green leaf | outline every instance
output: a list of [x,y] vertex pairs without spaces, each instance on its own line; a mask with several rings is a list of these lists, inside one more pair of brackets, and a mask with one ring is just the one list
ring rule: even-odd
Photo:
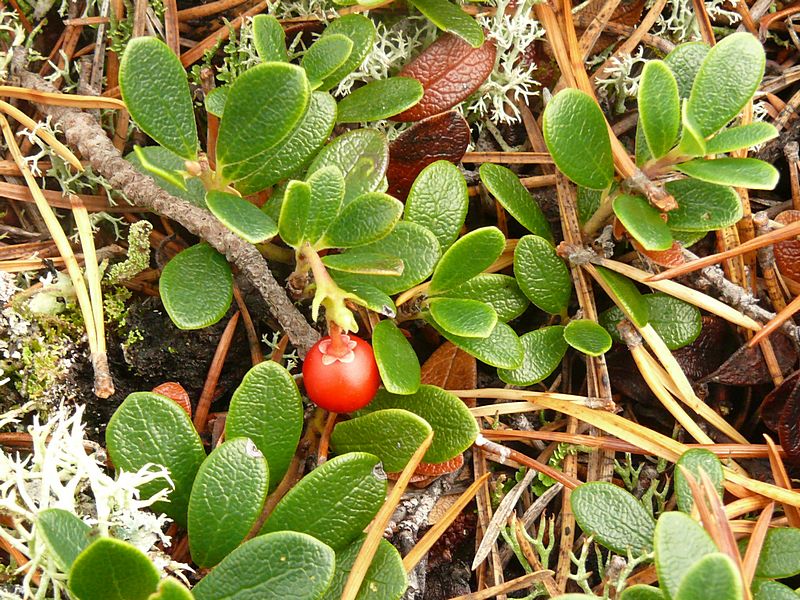
[[[118,471],[135,472],[149,464],[163,465],[167,470],[174,485],[168,501],[153,503],[153,510],[165,513],[178,524],[185,527],[189,499],[194,479],[199,468],[206,456],[202,443],[188,415],[174,400],[149,392],[137,392],[129,395],[111,417],[105,435],[108,453]],[[166,480],[160,478],[139,487],[141,499],[149,498],[169,486]]]
[[336,102],[328,93],[314,92],[311,96],[307,112],[293,130],[275,146],[265,151],[252,164],[253,169],[251,173],[238,181],[236,185],[238,191],[245,195],[255,193],[273,185],[279,181],[295,174],[308,165],[331,134],[336,120]]
[[612,339],[608,332],[600,325],[594,321],[586,319],[571,320],[567,325],[563,333],[565,341],[571,346],[581,352],[590,356],[600,356],[609,350],[612,344]]
[[387,488],[386,475],[380,467],[378,457],[368,453],[354,452],[341,455],[327,461],[300,480],[279,502],[262,528],[261,533],[285,530],[299,531],[313,536],[337,550],[346,546],[359,536],[377,513],[384,500]]
[[339,101],[337,121],[341,123],[359,123],[387,119],[412,107],[422,98],[424,91],[420,82],[416,79],[405,77],[391,77],[384,79],[376,80],[356,89]]
[[378,289],[386,294],[394,294],[404,291],[425,280],[432,272],[440,256],[438,243],[433,233],[423,226],[401,220],[388,235],[377,242],[351,250],[347,254],[361,253],[380,254],[395,256],[403,260],[404,266],[402,275],[353,275],[341,273],[332,274],[337,283],[349,289],[355,286],[370,286]]
[[649,323],[649,307],[643,296],[638,290],[633,282],[629,279],[619,274],[604,267],[595,267],[601,279],[613,294],[612,299],[625,314],[626,318],[630,319],[636,327],[643,327]]
[[[399,600],[407,586],[406,575],[399,552],[386,539],[381,539],[360,588],[354,600]],[[363,534],[347,547],[339,551],[336,556],[336,569],[330,586],[323,596],[323,600],[340,600],[346,582],[365,537]]]
[[334,572],[335,556],[332,549],[309,535],[290,531],[283,531],[257,537],[248,541],[230,554],[214,569],[197,583],[192,591],[196,600],[284,600],[301,596],[305,600],[315,600],[321,597],[330,584]]
[[676,143],[681,123],[681,105],[677,82],[670,69],[663,61],[651,60],[646,63],[642,72],[638,94],[639,120],[649,148],[654,158],[660,158],[668,153]]
[[495,227],[484,227],[468,233],[455,242],[444,254],[437,265],[430,283],[429,292],[433,294],[444,292],[460,285],[477,275],[493,264],[496,259],[502,254],[505,246],[505,238],[500,230]]
[[642,584],[638,584],[627,588],[623,591],[620,597],[620,600],[666,600],[666,597],[659,588],[654,587]]
[[376,31],[372,20],[362,14],[350,14],[335,19],[328,24],[321,37],[339,34],[347,36],[353,43],[352,50],[348,58],[339,68],[324,79],[319,89],[329,90],[354,70],[360,66],[374,46]]
[[[286,63],[271,62],[258,65],[249,69],[236,78],[231,87],[220,124],[217,145],[217,171],[226,181],[235,182],[250,180],[245,186],[261,188],[254,184],[254,176],[264,169],[264,163],[274,155],[276,149],[296,127],[306,113],[310,103],[311,91],[304,71],[300,67]],[[247,193],[241,186],[240,192]]]
[[591,482],[579,486],[572,492],[571,503],[576,521],[586,535],[592,535],[597,542],[619,554],[626,555],[630,550],[634,556],[650,551],[653,546],[653,537],[655,529],[655,521],[636,497],[614,484],[605,482]]
[[572,290],[572,281],[568,270],[563,260],[557,255],[553,246],[546,239],[533,235],[526,235],[519,240],[514,255],[514,272],[520,288],[527,297],[540,309],[553,314],[559,314],[567,309]]
[[284,30],[277,18],[271,15],[256,15],[252,20],[253,41],[259,58],[264,62],[288,62],[288,57]]
[[445,32],[450,32],[462,38],[474,48],[480,47],[484,41],[483,27],[472,17],[458,6],[447,0],[408,0],[411,4],[440,29]]
[[484,338],[490,335],[498,321],[497,314],[491,306],[479,300],[451,298],[432,298],[429,303],[430,316],[443,329],[454,335],[475,338]]
[[740,199],[732,188],[705,182],[690,178],[670,181],[665,184],[666,191],[673,196],[678,204],[678,208],[667,213],[669,228],[681,231],[706,231],[731,226],[741,219],[743,213]]
[[253,524],[260,514],[269,486],[269,473],[266,460],[251,440],[247,438],[233,438],[214,449],[200,468],[194,482],[189,503],[188,520],[189,546],[193,562],[202,567],[211,567],[215,565],[242,543]]
[[677,497],[678,509],[686,513],[691,513],[694,503],[692,492],[683,469],[687,470],[697,482],[701,484],[701,472],[705,472],[713,484],[721,500],[723,493],[723,486],[724,476],[722,466],[719,459],[710,451],[703,449],[690,449],[682,454],[675,467],[674,484]]
[[687,115],[690,121],[694,123],[703,137],[707,137],[717,131],[733,119],[752,97],[763,77],[765,65],[765,54],[760,41],[752,34],[741,32],[727,36],[712,48],[704,59],[696,76],[688,102]]
[[466,216],[469,202],[466,181],[457,167],[448,161],[440,160],[425,167],[416,178],[406,199],[404,216],[405,220],[424,226],[434,233],[443,251],[447,249],[458,237]]
[[519,180],[516,174],[506,167],[489,163],[485,163],[480,166],[479,172],[481,179],[488,190],[511,216],[532,233],[552,242],[553,238],[551,230],[547,220],[537,202]]
[[331,447],[336,453],[357,452],[368,452],[375,455],[380,459],[385,471],[390,472],[402,471],[414,453],[424,441],[431,431],[431,426],[422,418],[406,410],[398,409],[378,411],[337,423],[331,435]]
[[92,528],[73,513],[59,508],[51,508],[40,511],[36,517],[36,529],[37,539],[43,540],[46,546],[48,555],[52,556],[61,571],[67,573],[77,557],[92,541]]
[[322,238],[314,247],[321,248],[350,248],[370,244],[379,240],[388,235],[399,220],[403,210],[403,204],[389,195],[379,192],[367,192],[358,197],[344,207],[334,221],[330,224]]
[[362,410],[359,414],[392,409],[404,409],[417,415],[430,424],[434,432],[434,438],[423,460],[430,463],[439,463],[452,459],[472,445],[478,433],[477,423],[462,400],[456,396],[436,386],[428,385],[421,385],[417,392],[411,395],[403,395],[393,394],[384,389],[380,389],[373,401]]
[[333,34],[323,36],[313,43],[303,55],[300,65],[305,69],[311,88],[316,89],[322,86],[324,80],[338,70],[348,59],[353,49],[353,42],[346,36],[342,34]]
[[761,160],[750,158],[720,158],[712,160],[697,159],[675,165],[675,169],[698,180],[714,184],[726,185],[753,189],[772,190],[778,183],[780,176],[776,168]]
[[211,90],[205,97],[204,103],[207,112],[218,117],[222,117],[224,113],[224,107],[230,91],[230,85],[225,85]]
[[345,253],[339,254],[328,255],[322,258],[322,262],[330,269],[344,272],[357,274],[392,275],[401,275],[404,267],[402,260],[398,258],[380,254],[372,254],[368,253],[356,254]]
[[778,136],[778,131],[774,126],[768,123],[760,122],[757,122],[730,128],[723,130],[707,142],[707,152],[710,154],[720,154],[729,152],[740,149],[749,148],[761,144]]
[[208,191],[206,198],[206,202],[210,211],[229,229],[243,239],[253,244],[267,241],[278,234],[278,228],[274,221],[257,207],[241,197],[228,193],[216,191]]
[[752,585],[753,600],[797,600],[800,595],[793,589],[781,583],[769,580],[755,578]]
[[158,587],[160,574],[149,558],[134,546],[124,541],[106,537],[98,539],[86,548],[75,560],[69,574],[68,585],[70,592],[81,600],[146,600]]
[[435,327],[445,338],[466,352],[489,365],[505,369],[516,369],[522,364],[524,353],[520,339],[511,327],[499,321],[490,335],[484,338],[473,338],[457,336],[437,327]]
[[657,251],[671,248],[673,241],[669,228],[666,223],[661,217],[661,213],[642,197],[622,194],[613,199],[613,211],[628,232],[647,250]]
[[741,600],[743,593],[740,574],[733,562],[728,556],[718,552],[705,556],[695,563],[685,576],[675,596],[675,600],[706,600],[710,598],[717,600]]
[[707,152],[705,139],[695,124],[688,118],[687,111],[687,103],[689,102],[684,100],[682,111],[682,130],[681,139],[678,148],[680,154],[687,156],[705,156]]
[[701,42],[688,42],[677,46],[664,58],[664,62],[669,66],[673,73],[678,84],[679,94],[681,99],[688,99],[697,74],[703,61],[710,50],[709,46]]
[[[344,177],[346,184],[344,202],[345,206],[364,193],[376,191],[383,181],[388,163],[388,146],[385,136],[377,130],[365,128],[350,131],[336,138],[321,150],[308,169],[308,176],[327,166],[337,166]],[[344,17],[333,22],[340,22]]]
[[127,45],[120,64],[119,81],[121,95],[131,117],[140,129],[162,146],[187,160],[196,160],[198,143],[194,112],[187,77],[180,60],[167,45],[154,37],[140,37],[131,40]]
[[185,179],[181,172],[185,170],[185,160],[169,150],[160,146],[149,146],[144,148],[136,147],[134,152],[128,154],[125,158],[135,166],[137,170],[148,175],[153,178],[157,185],[172,195],[183,199],[198,207],[205,208],[205,189],[199,178],[189,177]]
[[577,202],[578,206],[579,220],[582,225],[594,214],[599,207],[604,194],[602,190],[592,190],[578,185],[577,190]]
[[372,344],[382,383],[388,391],[398,394],[414,394],[420,387],[421,372],[419,363],[416,353],[402,331],[390,320],[382,320],[373,329]]
[[564,326],[554,326],[544,327],[524,334],[520,338],[524,351],[523,361],[518,368],[510,369],[498,369],[498,375],[502,381],[512,385],[528,386],[541,381],[548,377],[559,365],[567,349],[567,343],[564,337]]
[[388,318],[392,319],[396,317],[397,309],[392,299],[378,288],[356,281],[351,281],[343,282],[337,279],[337,284],[350,294],[352,301],[377,313]]
[[206,244],[202,243],[183,250],[168,262],[162,272],[159,284],[159,291],[164,307],[173,323],[180,329],[187,330],[202,329],[219,321],[226,313],[232,300],[233,292],[233,277],[226,258]]
[[308,177],[307,182],[311,189],[310,207],[314,209],[309,211],[303,229],[305,238],[313,245],[319,240],[337,216],[341,208],[345,192],[345,180],[340,170],[334,166],[329,166],[316,171]]
[[800,529],[794,528],[775,528],[768,531],[760,554],[755,574],[758,577],[781,579],[792,577],[800,573]]
[[544,139],[557,167],[570,179],[577,184],[592,189],[604,190],[610,186],[614,175],[614,168],[610,140],[605,119],[598,105],[590,96],[576,89],[565,89],[558,93],[548,104],[544,112],[543,123]]
[[303,402],[293,377],[284,367],[272,361],[263,361],[249,370],[232,396],[225,425],[226,438],[246,437],[252,439],[267,461],[269,469],[269,479],[273,488],[281,481],[295,452],[303,428]]
[[167,578],[161,580],[155,593],[149,596],[148,600],[194,600],[192,593],[183,585],[173,578]]
[[288,245],[299,248],[305,240],[305,229],[311,209],[311,186],[304,182],[292,180],[287,185],[281,206],[278,228],[281,238]]
[[519,287],[515,278],[506,275],[485,273],[476,276],[461,285],[446,292],[445,297],[450,298],[464,298],[483,301],[495,310],[499,321],[507,322],[521,315],[529,305],[528,299]]
[[718,551],[713,541],[707,532],[693,519],[684,513],[675,511],[661,513],[656,525],[653,544],[655,549],[655,562],[659,583],[670,597],[674,597],[677,593],[683,579],[694,563],[704,556]]
[[[644,132],[641,121],[637,121],[637,124],[635,134],[635,159],[636,165],[640,167],[654,159],[648,145]],[[586,188],[578,188],[582,190]]]
[[[665,343],[670,350],[676,350],[693,342],[701,332],[702,326],[702,317],[699,310],[691,304],[658,291],[657,293],[642,295],[648,307],[649,322]],[[614,306],[600,314],[599,321],[616,342],[623,342],[616,327],[626,317],[618,307]]]

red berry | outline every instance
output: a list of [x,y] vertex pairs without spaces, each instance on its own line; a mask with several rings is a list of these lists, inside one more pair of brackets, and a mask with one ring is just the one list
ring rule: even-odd
[[344,345],[343,352],[337,353],[333,352],[331,336],[324,337],[311,348],[306,357],[303,366],[304,385],[308,396],[315,404],[331,412],[344,413],[352,412],[364,407],[374,398],[380,383],[380,377],[372,348],[365,340],[353,335],[341,335]]

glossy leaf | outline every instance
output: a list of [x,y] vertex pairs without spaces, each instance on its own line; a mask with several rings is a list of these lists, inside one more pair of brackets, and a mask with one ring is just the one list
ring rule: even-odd
[[226,438],[246,437],[252,440],[266,459],[269,469],[269,480],[273,488],[281,481],[295,452],[303,427],[303,406],[301,397],[294,379],[288,371],[274,361],[265,361],[250,369],[232,396],[225,425]]
[[774,126],[768,123],[762,122],[756,122],[723,130],[707,142],[707,152],[710,154],[718,154],[730,152],[735,150],[749,148],[761,144],[778,136],[778,132]]
[[252,20],[253,40],[256,51],[260,59],[265,62],[279,61],[280,62],[288,62],[288,56],[286,48],[286,42],[284,30],[277,18],[271,15],[265,15],[262,14],[254,16]]
[[376,32],[373,22],[366,16],[359,14],[349,14],[337,18],[329,22],[321,37],[341,34],[350,39],[353,45],[349,57],[339,68],[325,78],[320,87],[323,90],[329,90],[355,69],[359,67],[373,48]]
[[[577,195],[578,215],[580,223],[583,224],[594,214],[599,207],[603,196],[603,190],[592,190],[581,186],[577,186]],[[638,149],[638,141],[637,146]]]
[[194,482],[189,504],[188,519],[189,546],[193,562],[202,567],[211,567],[215,565],[242,543],[261,511],[269,486],[269,474],[266,460],[249,438],[233,438],[215,448],[200,468]]
[[776,168],[768,163],[757,159],[749,158],[719,158],[712,160],[698,159],[676,165],[675,169],[698,180],[714,184],[725,185],[755,189],[772,190],[777,184],[780,176]]
[[563,333],[565,341],[571,346],[581,352],[590,356],[600,356],[609,350],[612,344],[612,339],[608,332],[600,325],[594,321],[586,319],[571,320],[565,328]]
[[344,198],[346,184],[342,173],[336,166],[329,166],[317,170],[307,178],[307,183],[311,188],[310,207],[314,207],[307,215],[303,226],[304,238],[313,245],[319,240],[339,214]]
[[680,98],[682,99],[688,99],[697,74],[703,61],[710,50],[709,46],[701,42],[688,42],[677,46],[664,58],[664,62],[668,65],[674,75],[678,85]]
[[432,298],[429,303],[429,307],[431,316],[441,328],[454,335],[473,338],[485,338],[492,332],[498,320],[497,314],[491,306],[479,300],[450,298]]
[[296,127],[306,113],[310,103],[311,91],[304,71],[300,67],[286,63],[271,62],[258,65],[249,69],[236,78],[231,87],[220,124],[217,145],[217,170],[225,180],[233,182],[250,179],[250,186],[254,187],[253,176],[264,168],[264,162]]
[[[137,392],[129,395],[112,416],[106,430],[106,444],[109,455],[116,469],[134,473],[149,464],[163,465],[168,470],[174,488],[169,494],[169,501],[155,502],[153,509],[166,514],[180,525],[185,526],[188,504],[193,482],[200,466],[206,457],[202,442],[186,412],[170,399],[148,392]],[[139,487],[140,498],[149,498],[169,485],[166,480],[160,478]]]
[[167,578],[161,580],[155,593],[154,592],[147,600],[194,600],[192,593],[182,584],[172,578]]
[[159,283],[159,291],[164,307],[172,321],[178,328],[186,330],[202,329],[219,321],[227,312],[233,296],[233,279],[230,267],[224,257],[208,245],[204,243],[187,248],[171,259],[163,269]]
[[558,93],[548,104],[544,112],[543,123],[544,139],[556,165],[567,177],[577,184],[592,189],[607,189],[613,180],[614,170],[609,136],[605,119],[598,105],[591,97],[576,89],[565,89]]
[[505,382],[512,385],[527,386],[541,381],[548,377],[559,365],[567,349],[567,343],[564,337],[564,326],[554,326],[544,327],[524,334],[520,338],[524,351],[523,361],[518,368],[510,369],[498,369],[498,376]]
[[586,535],[592,535],[597,542],[619,554],[626,555],[630,551],[635,556],[652,549],[655,522],[637,498],[623,489],[611,483],[603,482],[592,482],[578,486],[571,494],[571,504],[577,522]]
[[331,435],[331,447],[336,453],[359,452],[368,452],[380,458],[384,471],[401,471],[431,431],[431,427],[424,419],[404,409],[378,410],[337,424]]
[[448,0],[409,0],[409,2],[421,12],[442,31],[456,34],[476,49],[484,43],[484,35],[482,26],[471,16],[460,7]]
[[308,176],[323,168],[329,166],[338,167],[344,177],[346,185],[344,204],[348,204],[360,195],[377,190],[384,178],[388,161],[388,148],[385,136],[375,129],[356,129],[339,136],[321,150],[308,169]]
[[346,36],[342,34],[331,34],[321,37],[309,47],[302,57],[300,65],[306,72],[311,89],[316,89],[323,85],[325,80],[342,67],[349,57],[353,49],[353,42]]
[[192,591],[196,600],[283,600],[298,596],[298,590],[302,590],[302,598],[310,600],[320,598],[329,585],[333,576],[335,561],[334,551],[322,542],[308,535],[291,531],[283,531],[257,537],[248,541],[230,554],[214,569],[197,583]]
[[462,284],[480,273],[493,264],[503,251],[505,244],[505,238],[500,230],[495,227],[485,227],[470,232],[460,238],[445,252],[437,265],[432,277],[429,290],[431,294],[444,292]]
[[515,369],[522,365],[524,352],[520,339],[511,327],[499,321],[490,335],[485,338],[471,338],[454,335],[441,329],[437,328],[444,337],[458,347],[486,364],[503,369]]
[[756,576],[777,579],[792,577],[800,573],[800,529],[794,528],[775,528],[768,531],[761,551],[756,569]]
[[330,224],[322,238],[316,246],[320,248],[350,248],[373,243],[388,235],[400,218],[404,206],[397,200],[386,194],[378,192],[367,192],[358,197],[344,207],[334,221]]
[[638,327],[642,327],[649,323],[649,308],[647,303],[642,295],[630,279],[608,269],[603,267],[596,267],[598,274],[602,280],[615,296],[613,299],[623,311],[627,317]]
[[[387,540],[381,539],[357,595],[354,600],[399,600],[407,586],[406,575],[399,552]],[[362,535],[347,547],[336,553],[336,569],[330,586],[323,596],[323,600],[340,600],[346,582],[365,537]]]
[[390,392],[397,394],[414,394],[420,387],[420,366],[416,353],[402,331],[389,319],[380,321],[373,329],[372,345],[383,385]]
[[527,235],[519,240],[514,255],[514,272],[520,288],[529,299],[540,309],[553,314],[560,314],[567,308],[572,290],[572,281],[568,270],[564,262],[556,253],[552,245],[546,239],[532,235]]
[[528,299],[519,287],[515,278],[506,275],[485,273],[476,276],[461,285],[446,292],[445,296],[449,298],[464,298],[483,301],[495,310],[499,321],[507,322],[521,315],[529,305]]
[[[670,350],[677,350],[693,342],[700,334],[702,327],[702,318],[699,310],[691,304],[663,293],[643,294],[649,317],[649,322],[665,343]],[[599,321],[616,341],[621,342],[617,326],[624,317],[623,312],[615,305],[600,315]]]
[[[149,146],[142,148],[138,148],[126,156],[126,160],[132,163],[139,171],[152,177],[157,184],[172,195],[183,199],[201,208],[205,208],[205,189],[199,178],[189,177],[185,179],[180,172],[185,170],[185,160],[169,150],[160,146]],[[176,180],[182,184],[176,186]],[[152,169],[156,166],[157,172]],[[168,177],[161,176],[166,173]]]
[[278,503],[262,528],[261,533],[286,530],[299,531],[313,536],[337,550],[349,545],[371,521],[383,503],[387,487],[386,477],[375,455],[361,452],[353,452],[335,457],[318,467],[298,482]]
[[166,44],[154,37],[139,37],[130,41],[127,45],[119,66],[119,82],[121,95],[131,117],[140,129],[165,148],[186,160],[196,160],[198,143],[194,112],[186,73],[179,59]]
[[669,228],[681,231],[707,231],[734,225],[742,216],[742,208],[740,199],[734,190],[729,187],[687,178],[665,183],[665,190],[674,197],[678,204],[678,208],[667,213]]
[[549,225],[541,209],[536,201],[522,184],[516,174],[506,167],[489,163],[483,163],[479,170],[481,179],[488,190],[511,216],[530,232],[552,242],[553,238]]
[[425,167],[413,183],[405,204],[404,218],[408,221],[424,226],[434,233],[442,249],[446,250],[457,238],[465,219],[468,207],[468,192],[465,179],[457,167],[448,161],[440,160]]
[[81,600],[146,600],[158,587],[160,576],[159,572],[148,557],[134,546],[126,542],[108,537],[104,537],[97,540],[87,547],[75,560],[69,573],[68,586],[71,593]]
[[683,579],[694,564],[702,557],[717,552],[716,545],[706,531],[696,521],[686,514],[678,511],[670,511],[661,514],[656,525],[653,544],[655,551],[655,563],[660,585],[672,598],[676,595]]
[[400,71],[399,76],[415,78],[420,81],[424,89],[424,96],[415,106],[395,117],[396,121],[417,121],[449,110],[473,94],[490,75],[494,69],[496,53],[496,48],[492,41],[487,41],[478,48],[474,48],[457,36],[445,33]]
[[[422,384],[416,393],[409,395],[392,394],[384,389],[379,390],[374,400],[361,411],[361,413],[376,413],[391,409],[402,409],[412,412],[420,417],[433,428],[434,438],[424,457],[425,463],[439,463],[452,459],[468,448],[474,441],[478,433],[476,422],[462,400],[456,396],[436,386]],[[385,465],[387,471],[398,471],[401,469],[392,469]]]
[[718,600],[740,600],[743,596],[741,577],[730,557],[718,552],[705,556],[695,563],[685,575],[675,596],[675,600],[704,600],[711,598]]
[[298,249],[305,240],[305,229],[311,212],[311,201],[312,191],[310,185],[304,182],[292,180],[286,187],[281,207],[278,225],[280,236],[285,243]]
[[42,539],[47,549],[47,555],[53,558],[62,572],[68,572],[76,558],[92,541],[92,529],[74,513],[63,509],[55,508],[49,508],[38,512],[36,519],[36,539]]
[[639,117],[641,126],[649,148],[654,158],[660,158],[669,152],[676,143],[681,122],[681,107],[677,82],[670,69],[664,62],[657,60],[651,60],[646,63],[642,72],[638,94]]
[[681,155],[694,157],[699,156],[705,156],[707,152],[705,139],[698,126],[689,119],[686,111],[687,101],[684,101],[682,109],[682,132],[678,150]]
[[337,121],[341,123],[357,123],[382,120],[390,118],[414,106],[423,96],[422,85],[415,79],[404,77],[391,77],[384,79],[376,80],[354,90],[339,102]]
[[[638,121],[635,133],[635,161],[637,166],[641,167],[653,159],[653,157],[648,145],[641,122],[642,121]],[[586,188],[578,188],[582,190]]]
[[703,138],[713,134],[734,118],[754,94],[763,77],[765,65],[765,54],[760,41],[751,34],[742,32],[729,35],[711,48],[697,72],[687,106],[687,117],[696,126]]
[[209,210],[227,227],[240,237],[253,244],[266,241],[278,234],[278,227],[266,214],[253,204],[238,196],[224,192],[210,191],[207,195],[206,200]]
[[684,472],[685,469],[698,483],[702,482],[701,473],[705,473],[713,484],[721,500],[723,492],[724,473],[719,459],[710,451],[703,449],[690,449],[682,454],[675,467],[674,482],[678,508],[685,513],[690,513],[695,503],[687,478]]
[[403,271],[404,267],[403,261],[398,258],[380,254],[360,253],[362,254],[346,253],[338,254],[327,255],[322,258],[322,262],[330,269],[350,273],[371,275],[401,275]]
[[614,198],[613,205],[614,213],[631,236],[647,250],[668,250],[672,245],[673,240],[668,225],[662,218],[660,212],[641,196],[634,196],[622,194]]
[[397,313],[397,309],[392,299],[380,289],[353,279],[342,273],[347,278],[345,282],[341,278],[337,278],[337,284],[348,293],[353,295],[349,298],[355,303],[365,307],[387,318],[392,319],[396,317]]

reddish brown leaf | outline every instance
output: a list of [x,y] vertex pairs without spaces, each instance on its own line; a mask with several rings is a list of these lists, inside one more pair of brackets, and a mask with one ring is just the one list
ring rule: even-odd
[[[430,356],[421,369],[421,380],[423,384],[435,385],[445,389],[456,390],[475,389],[477,385],[477,372],[476,359],[449,342],[445,342]],[[467,406],[475,407],[475,399],[463,399]]]
[[792,393],[789,396],[786,404],[781,412],[778,427],[778,434],[780,443],[790,460],[795,461],[800,461],[800,394]]
[[[441,463],[429,463],[421,462],[416,469],[414,475],[410,482],[419,482],[429,478],[434,478],[457,471],[463,466],[464,462],[463,454],[460,454],[452,459]],[[401,473],[399,472],[387,473],[387,477],[391,480],[397,480]]]
[[779,426],[782,411],[789,401],[791,396],[800,396],[800,371],[796,371],[785,378],[781,384],[765,396],[760,409],[760,415],[762,420],[766,427],[773,431],[777,431]]
[[[768,383],[772,381],[760,347],[750,347],[746,345],[738,350],[713,373],[703,380],[729,385],[748,386]],[[793,367],[797,360],[797,352],[792,342],[784,334],[776,333],[770,337],[781,372],[785,374]]]
[[729,332],[725,321],[719,317],[713,316],[703,316],[701,333],[692,343],[673,352],[674,356],[688,378],[692,381],[696,381],[710,374],[722,364],[730,352],[731,346],[727,340]]
[[630,239],[637,251],[646,256],[651,260],[660,266],[671,268],[682,264],[686,261],[683,256],[681,246],[675,241],[670,249],[662,251],[652,251],[644,249],[636,240]]
[[[779,270],[784,276],[797,282],[800,282],[800,240],[795,239],[778,242],[774,246],[774,254],[777,266]],[[800,211],[796,210],[787,210],[777,215],[775,220],[783,224],[788,224],[800,219]]]
[[415,179],[424,168],[435,161],[446,160],[456,164],[460,162],[468,146],[470,139],[470,129],[465,119],[456,111],[449,111],[420,121],[399,136],[390,144],[387,177],[389,185],[389,193],[401,200],[405,199]]
[[396,121],[417,121],[448,110],[474,93],[489,76],[495,66],[496,46],[490,41],[486,41],[480,48],[474,48],[457,36],[450,34],[444,34],[415,59],[401,70],[399,76],[415,78],[420,81],[424,89],[424,96],[415,106],[392,118]]
[[188,394],[181,384],[174,382],[165,382],[152,389],[152,393],[156,393],[171,399],[184,409],[191,419],[192,408],[189,396]]

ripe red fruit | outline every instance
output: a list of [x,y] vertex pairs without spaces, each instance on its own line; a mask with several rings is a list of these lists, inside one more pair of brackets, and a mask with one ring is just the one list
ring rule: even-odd
[[353,335],[340,335],[344,346],[336,350],[330,336],[324,337],[311,348],[306,357],[303,366],[304,385],[308,396],[315,404],[331,412],[344,413],[352,412],[364,407],[374,398],[380,383],[380,377],[372,348],[365,340]]

